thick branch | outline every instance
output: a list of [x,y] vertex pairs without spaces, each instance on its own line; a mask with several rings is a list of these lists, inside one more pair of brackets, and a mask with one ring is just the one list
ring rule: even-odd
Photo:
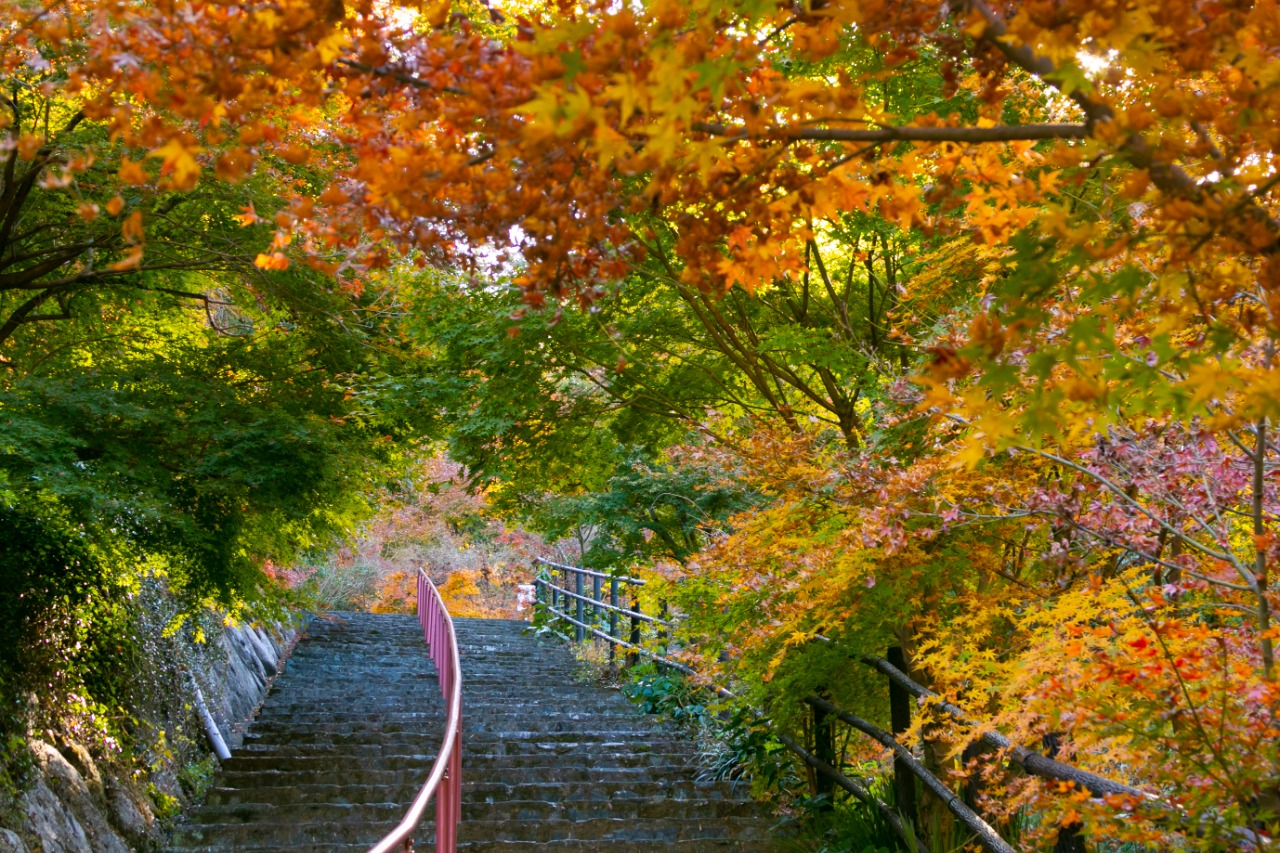
[[[969,0],[970,6],[982,16],[986,25],[982,39],[1004,54],[1009,61],[1062,92],[1079,107],[1086,117],[1090,133],[1096,124],[1112,121],[1116,115],[1110,106],[1089,96],[1084,90],[1077,88],[1068,90],[1054,78],[1058,69],[1052,60],[1038,55],[1027,45],[1007,41],[1008,29],[1006,22],[983,0]],[[1200,184],[1182,168],[1172,163],[1160,160],[1148,140],[1140,133],[1129,134],[1121,146],[1121,154],[1134,167],[1147,171],[1153,184],[1164,192],[1197,201],[1203,198],[1209,188]],[[1240,207],[1246,218],[1259,222],[1265,226],[1273,238],[1267,248],[1269,252],[1280,251],[1280,224],[1251,196]]]
[[70,284],[60,288],[51,288],[35,295],[14,310],[0,327],[0,344],[2,344],[24,323],[42,320],[50,320],[69,319],[69,313],[64,309],[60,314],[52,315],[41,315],[32,313],[46,301],[70,289]]
[[442,86],[404,71],[387,66],[373,66],[368,64],[347,59],[339,59],[336,64],[377,77],[388,78],[419,89],[438,92],[443,92],[456,95],[466,95],[465,90],[455,86]]
[[[3,222],[0,222],[0,249],[8,244],[22,208],[41,174],[52,159],[55,148],[52,138],[40,148],[31,164],[13,186],[6,184],[3,200]],[[76,112],[61,130],[59,136],[67,134],[76,128],[85,118],[82,112]]]
[[[63,296],[101,282],[132,276],[140,272],[154,270],[209,269],[208,265],[193,261],[151,264],[128,270],[92,270],[46,283],[41,291],[14,310],[0,327],[0,344],[4,343],[20,326],[35,321],[69,319],[65,310],[59,315],[32,314],[37,308],[50,298]],[[199,300],[209,305],[212,300],[205,294],[164,287],[151,287],[139,282],[133,286],[139,290],[162,293],[179,298]]]
[[690,127],[693,131],[730,139],[779,138],[790,140],[869,142],[909,141],[970,143],[1024,141],[1054,139],[1083,139],[1089,135],[1088,126],[1083,124],[1037,124],[1016,126],[970,127],[936,126],[903,126],[866,129],[777,127],[757,134],[715,123],[697,122]]
[[90,243],[55,249],[61,254],[17,272],[0,275],[0,290],[13,290],[18,289],[37,290],[44,289],[47,285],[37,280],[70,263],[94,245]]

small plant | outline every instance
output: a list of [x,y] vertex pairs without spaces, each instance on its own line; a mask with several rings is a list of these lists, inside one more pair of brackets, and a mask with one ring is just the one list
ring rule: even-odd
[[189,800],[194,801],[200,800],[211,785],[213,781],[218,768],[218,764],[215,755],[209,754],[197,760],[185,763],[178,768],[177,777],[183,793]]
[[[921,848],[909,846],[916,843],[914,835],[910,833],[906,844],[880,809],[841,794],[834,795],[799,796],[792,802],[795,809],[796,836],[785,844],[788,853],[926,853]],[[864,777],[862,781],[876,798],[893,806],[893,788],[885,779]]]
[[795,790],[801,782],[795,772],[790,754],[773,733],[767,722],[742,709],[737,709],[726,719],[715,717],[713,725],[708,727],[701,739],[704,770],[702,777],[708,779],[733,781],[750,779],[763,789],[781,791]]
[[153,812],[158,820],[163,824],[168,824],[177,818],[182,810],[182,804],[179,799],[165,792],[155,785],[148,783],[147,788],[147,793],[152,805]]
[[691,683],[685,676],[660,670],[657,664],[649,663],[631,669],[632,679],[623,685],[623,691],[632,701],[640,705],[644,713],[663,715],[680,725],[695,726],[707,724],[709,715],[705,703],[705,690]]

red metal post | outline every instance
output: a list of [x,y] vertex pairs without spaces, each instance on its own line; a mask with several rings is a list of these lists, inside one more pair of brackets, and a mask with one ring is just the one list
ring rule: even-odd
[[451,620],[437,591],[424,572],[420,570],[417,582],[417,616],[437,671],[440,688],[446,704],[446,730],[441,749],[426,782],[411,806],[409,812],[397,827],[372,849],[370,853],[392,853],[393,849],[412,850],[412,837],[433,795],[436,801],[436,853],[456,853],[457,827],[461,819],[461,695],[458,651]]

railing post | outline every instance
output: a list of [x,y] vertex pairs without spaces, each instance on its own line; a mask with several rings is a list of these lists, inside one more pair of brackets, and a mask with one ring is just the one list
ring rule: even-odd
[[[811,705],[813,733],[813,754],[829,766],[840,769],[837,763],[833,720],[830,714],[824,709]],[[823,811],[833,807],[832,799],[835,788],[834,781],[822,773],[814,772],[814,795],[826,795],[829,799],[822,805]],[[827,698],[825,691],[819,691],[820,696]]]
[[[1052,853],[1085,853],[1086,849],[1085,841],[1080,832],[1082,825],[1077,821],[1073,823],[1059,825]],[[1056,759],[1059,753],[1061,745],[1060,733],[1050,732],[1042,737],[1042,744],[1045,749],[1045,754],[1051,759]]]
[[451,789],[450,778],[453,768],[450,766],[436,796],[436,845],[437,853],[445,853],[453,848],[450,845],[450,828],[453,809],[450,800]]
[[[918,824],[916,800],[915,778],[906,762],[900,758],[894,757],[894,785],[896,809],[905,819],[913,824]],[[891,679],[889,685],[891,731],[896,736],[910,730],[912,697]],[[886,660],[901,671],[906,672],[905,656],[901,647],[895,646],[887,649]]]
[[[629,638],[631,645],[638,649],[641,642],[640,619],[633,614],[630,618],[630,631]],[[631,609],[635,615],[642,613],[638,592],[633,589]],[[629,666],[636,666],[639,661],[639,652],[634,650],[627,654],[627,662]]]
[[592,575],[592,597],[593,601],[591,619],[591,623],[594,627],[598,627],[600,619],[601,587],[601,578],[597,575]]
[[[574,572],[576,597],[576,614],[578,623],[585,623],[584,615],[583,586],[583,577],[581,572]],[[576,639],[579,643],[583,641],[585,634],[581,624],[577,624],[575,628]]]
[[[662,658],[669,658],[669,632],[666,625],[661,623],[658,632],[661,654]],[[659,618],[665,622],[668,616],[668,604],[666,599],[661,599],[659,609]],[[666,665],[659,662],[657,666],[659,672],[665,673],[668,669]]]
[[[617,630],[618,626],[617,609],[619,605],[619,580],[614,576],[610,581],[609,635],[614,640],[618,639]],[[609,661],[611,666],[615,663],[616,645],[613,641],[609,643]]]

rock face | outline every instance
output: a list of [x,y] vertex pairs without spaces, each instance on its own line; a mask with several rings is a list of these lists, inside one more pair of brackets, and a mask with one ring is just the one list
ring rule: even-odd
[[109,807],[105,799],[103,782],[96,766],[81,746],[68,746],[63,748],[83,762],[87,760],[87,774],[83,774],[55,747],[37,739],[29,744],[38,761],[39,775],[34,786],[23,795],[23,802],[28,818],[28,833],[36,837],[46,853],[65,850],[69,853],[129,853],[130,847],[111,823]]
[[[552,853],[650,853],[664,851],[757,853],[774,849],[769,838],[772,821],[739,784],[699,781],[695,746],[673,729],[640,714],[618,691],[573,683],[574,658],[564,644],[523,635],[526,623],[502,620],[456,619],[463,672],[463,806],[458,849],[476,853],[536,850]],[[414,616],[334,614],[314,620],[231,761],[225,762],[207,799],[176,829],[172,853],[259,853],[294,849],[322,853],[362,853],[395,826],[425,780],[442,739],[444,709],[434,671]],[[417,835],[418,849],[431,849],[433,806]]]
[[[72,741],[61,741],[55,745],[39,739],[28,743],[34,758],[34,778],[18,801],[19,819],[10,827],[0,829],[0,853],[125,853],[156,850],[163,841],[151,798],[138,782],[120,769],[98,763],[84,746]],[[276,632],[245,626],[224,629],[211,650],[194,658],[203,662],[194,675],[206,696],[212,714],[227,743],[237,743],[246,722],[259,704],[297,636],[291,627]],[[195,702],[188,680],[186,694],[167,697],[173,720],[190,714],[186,708]],[[178,791],[177,768],[168,767],[156,774],[151,783],[166,794]]]
[[234,747],[240,744],[247,724],[265,696],[270,683],[280,672],[283,658],[292,647],[299,633],[295,628],[285,628],[274,636],[262,628],[245,625],[226,629],[217,642],[223,651],[213,671],[205,673],[204,680],[213,688],[205,694],[210,710],[228,744]]

